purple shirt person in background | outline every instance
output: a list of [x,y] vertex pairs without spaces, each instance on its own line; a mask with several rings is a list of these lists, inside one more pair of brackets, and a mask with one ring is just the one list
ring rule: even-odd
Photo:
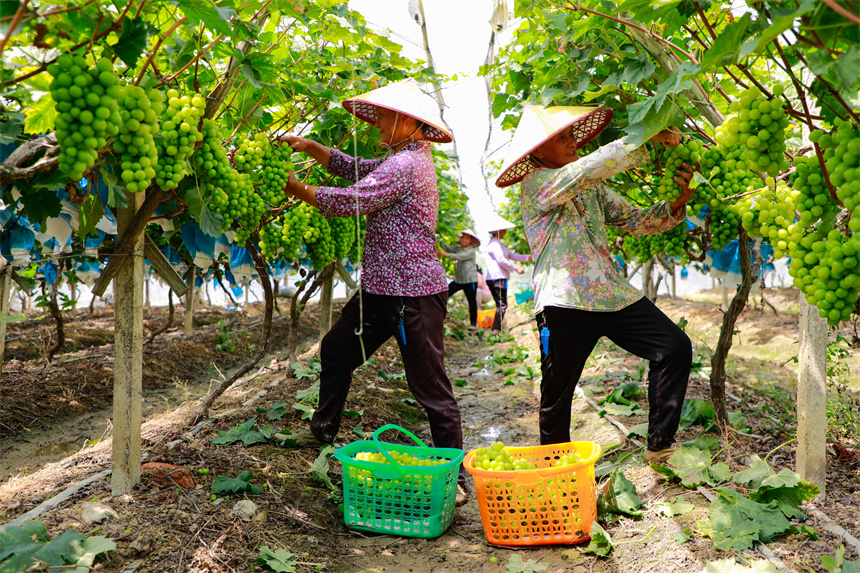
[[[332,443],[338,434],[354,371],[393,335],[397,339],[410,389],[427,414],[434,446],[462,450],[463,442],[460,411],[444,367],[443,321],[446,311],[448,285],[444,269],[437,255],[435,234],[438,217],[439,195],[429,142],[450,142],[453,138],[445,129],[434,100],[421,92],[414,80],[402,81],[344,101],[345,109],[377,127],[389,157],[373,160],[355,158],[311,140],[289,135],[282,138],[297,152],[307,152],[330,173],[353,182],[348,188],[317,187],[299,182],[292,173],[284,191],[313,206],[327,217],[353,217],[367,215],[360,290],[343,308],[341,315],[319,345],[321,362],[319,403],[311,420],[310,429],[291,437],[300,448]],[[454,503],[461,506],[466,500],[466,472],[461,465]]]

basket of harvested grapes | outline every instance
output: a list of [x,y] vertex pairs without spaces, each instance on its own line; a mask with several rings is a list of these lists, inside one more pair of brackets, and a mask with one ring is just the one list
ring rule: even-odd
[[599,444],[588,442],[571,442],[533,447],[505,447],[502,442],[495,442],[491,446],[471,451],[464,459],[464,467],[473,477],[484,530],[489,543],[500,545],[537,545],[578,543],[589,539],[593,520],[596,519],[596,503],[594,466],[601,452]]
[[[400,426],[387,424],[374,431],[373,439],[353,442],[336,450],[334,454],[343,468],[344,519],[347,526],[355,529],[422,538],[435,538],[445,532],[452,522],[459,468],[465,453],[460,449],[427,447],[417,436]],[[417,445],[405,445],[381,442],[378,436],[388,429],[396,429],[408,435]]]

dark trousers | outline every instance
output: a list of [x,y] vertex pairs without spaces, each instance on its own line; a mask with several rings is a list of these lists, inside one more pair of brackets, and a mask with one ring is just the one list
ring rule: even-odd
[[459,283],[452,281],[448,287],[448,296],[449,298],[458,292],[462,290],[467,298],[469,310],[470,323],[473,327],[477,325],[477,314],[478,310],[477,305],[477,282],[473,283]]
[[[321,365],[319,403],[311,421],[311,430],[322,441],[330,443],[338,433],[352,378],[352,372],[394,335],[398,341],[409,388],[428,416],[434,447],[462,449],[463,443],[460,411],[443,364],[444,354],[443,323],[446,311],[447,293],[443,292],[435,295],[416,297],[387,296],[363,293],[363,333],[360,338],[355,332],[361,324],[359,294],[354,295],[343,308],[342,314],[322,340],[320,350]],[[405,345],[398,328],[401,316],[404,324]],[[466,481],[466,471],[461,467],[459,479],[462,486]]]
[[646,297],[621,310],[612,312],[596,312],[547,306],[537,318],[539,333],[545,326],[549,331],[548,354],[541,346],[541,361],[542,377],[539,421],[541,444],[550,444],[570,441],[571,405],[575,388],[589,355],[600,338],[605,336],[625,350],[650,362],[648,389],[649,417],[648,450],[657,451],[671,446],[677,429],[687,387],[692,357],[692,345],[688,336]]
[[497,307],[492,327],[492,330],[500,331],[502,323],[507,307],[507,279],[493,279],[486,281]]

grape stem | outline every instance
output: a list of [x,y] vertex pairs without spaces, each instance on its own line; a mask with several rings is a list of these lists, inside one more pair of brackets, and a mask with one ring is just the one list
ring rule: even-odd
[[20,4],[13,18],[6,35],[0,44],[0,53],[1,55],[4,49],[24,15],[29,0],[24,0]]
[[134,84],[135,86],[139,86],[142,79],[145,74],[148,67],[152,62],[155,56],[166,37],[170,37],[173,32],[181,25],[187,21],[187,17],[183,17],[175,23],[158,41],[151,51],[138,76]]

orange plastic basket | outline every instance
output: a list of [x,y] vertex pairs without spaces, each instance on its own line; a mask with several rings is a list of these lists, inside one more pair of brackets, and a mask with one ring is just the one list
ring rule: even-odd
[[477,320],[477,326],[484,328],[488,328],[492,327],[495,316],[496,310],[495,308],[493,309],[482,310],[478,311]]
[[[477,450],[469,451],[464,460],[464,467],[473,477],[484,530],[489,543],[500,545],[538,545],[578,543],[589,539],[592,523],[596,518],[595,463],[602,451],[599,444],[588,442],[569,442],[535,447],[506,447],[513,459],[526,459],[535,465],[536,469],[516,471],[493,471],[477,468],[472,464]],[[559,457],[577,451],[584,460],[573,465],[552,467]]]

